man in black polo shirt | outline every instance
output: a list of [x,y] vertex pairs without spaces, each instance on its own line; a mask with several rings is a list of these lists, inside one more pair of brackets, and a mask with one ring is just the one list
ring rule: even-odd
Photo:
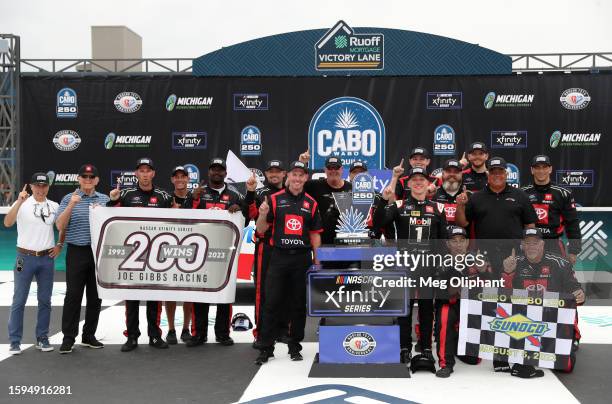
[[467,190],[473,192],[479,191],[483,189],[487,183],[487,177],[486,162],[489,157],[489,154],[486,145],[482,142],[475,142],[470,145],[467,157],[467,162],[469,165],[463,172],[463,185],[465,185]]
[[457,204],[456,201],[456,197],[461,193],[462,183],[462,174],[460,162],[455,159],[448,159],[444,164],[442,174],[442,186],[438,188],[432,199],[434,201],[444,205],[444,211],[447,222],[449,225],[454,225]]
[[[227,175],[226,163],[224,159],[218,157],[212,159],[209,165],[208,178],[208,183],[202,184],[189,195],[182,208],[193,209],[213,209],[226,210],[231,213],[241,212],[248,221],[248,205],[241,194],[230,184],[224,183]],[[191,339],[186,343],[187,347],[195,347],[207,343],[209,303],[202,303],[194,302],[195,332]],[[217,342],[225,346],[232,346],[234,342],[230,335],[230,325],[232,314],[232,304],[216,304],[217,309],[215,323],[215,333]]]
[[263,321],[260,331],[260,354],[254,364],[261,365],[274,355],[274,342],[278,333],[278,324],[276,320],[282,311],[282,307],[287,298],[290,297],[290,320],[291,326],[288,344],[291,360],[298,361],[303,359],[300,352],[302,348],[300,343],[304,337],[306,314],[306,274],[313,261],[312,252],[321,245],[320,234],[323,230],[316,200],[303,190],[308,177],[308,170],[303,162],[295,161],[289,167],[287,188],[274,194],[260,205],[256,231],[263,234],[272,226],[271,244],[273,248],[265,286],[266,292]]
[[[532,159],[531,171],[534,183],[523,188],[536,211],[538,219],[536,225],[541,232],[546,242],[546,250],[567,258],[572,264],[576,263],[577,256],[581,250],[581,232],[574,199],[570,191],[551,182],[552,165],[549,157],[545,155],[537,155]],[[566,252],[566,247],[560,239],[564,231],[569,241],[569,248]]]

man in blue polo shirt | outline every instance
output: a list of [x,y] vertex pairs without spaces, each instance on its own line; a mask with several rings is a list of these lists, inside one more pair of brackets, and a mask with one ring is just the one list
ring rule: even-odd
[[79,188],[63,197],[58,210],[56,225],[60,231],[65,230],[67,247],[66,258],[66,296],[64,302],[62,317],[62,330],[64,337],[59,351],[62,355],[71,352],[77,336],[83,293],[85,289],[87,298],[85,320],[82,333],[82,345],[96,349],[104,347],[95,337],[101,306],[101,300],[98,296],[96,284],[95,263],[91,245],[89,218],[89,205],[100,205],[105,206],[109,199],[107,195],[96,192],[95,188],[99,182],[98,169],[91,164],[86,164],[80,167],[78,174]]

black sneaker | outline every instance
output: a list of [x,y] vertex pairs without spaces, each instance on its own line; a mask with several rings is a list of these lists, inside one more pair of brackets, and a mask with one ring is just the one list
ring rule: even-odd
[[234,342],[232,338],[228,336],[226,337],[218,337],[216,338],[216,342],[224,346],[229,346],[234,345]]
[[269,359],[274,358],[274,353],[266,350],[261,350],[259,355],[256,359],[254,363],[256,363],[254,364],[260,366],[264,363],[267,363]]
[[506,361],[495,361],[494,359],[493,363],[494,371],[497,372],[508,373],[512,370],[508,362]]
[[189,347],[194,347],[202,345],[207,342],[207,337],[204,337],[192,336],[191,339],[186,342],[186,346]]
[[81,344],[83,346],[85,346],[94,349],[99,349],[104,348],[104,344],[103,344],[96,339],[95,336],[90,336],[92,337],[83,338]]
[[177,344],[178,342],[176,335],[176,331],[174,330],[169,330],[167,336],[166,340],[168,344],[173,345]]
[[149,340],[149,345],[155,348],[162,349],[168,349],[169,345],[160,337],[150,337]]
[[436,373],[436,377],[444,378],[448,378],[453,372],[453,368],[451,367],[443,367],[445,368],[440,368]]
[[411,361],[412,357],[411,350],[407,348],[403,348],[400,352],[400,362],[405,364],[408,366],[410,366]]
[[290,357],[291,361],[302,361],[303,359],[303,357],[300,352],[293,352],[295,353],[290,353]]
[[138,342],[137,338],[132,338],[128,337],[127,341],[123,344],[121,348],[121,352],[128,352],[133,350],[137,348],[138,346]]
[[183,327],[181,334],[180,339],[185,343],[189,341],[192,337],[189,330],[184,328]]
[[59,353],[62,354],[72,353],[74,343],[71,341],[64,340],[61,345],[59,349]]
[[536,369],[534,366],[528,365],[514,364],[511,371],[511,375],[522,378],[536,378],[544,376],[544,371],[540,369]]

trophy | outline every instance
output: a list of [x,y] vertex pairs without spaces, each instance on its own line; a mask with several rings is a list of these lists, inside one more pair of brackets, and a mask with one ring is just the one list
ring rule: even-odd
[[353,192],[333,193],[333,197],[337,208],[340,214],[336,228],[336,237],[334,243],[342,245],[370,245],[372,241],[369,236],[369,231],[367,223],[371,207],[374,201],[374,185],[372,177],[366,173],[361,173],[356,175],[353,181]]

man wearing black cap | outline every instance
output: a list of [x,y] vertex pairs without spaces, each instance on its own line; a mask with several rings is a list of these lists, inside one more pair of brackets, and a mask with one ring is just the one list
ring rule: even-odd
[[[188,196],[182,208],[191,209],[213,209],[226,210],[232,213],[241,212],[247,221],[249,220],[248,205],[251,201],[245,201],[244,197],[232,186],[224,182],[227,175],[226,164],[224,159],[217,157],[210,161],[208,173],[208,183],[203,183]],[[190,347],[200,346],[207,342],[209,303],[194,302],[195,333],[186,345]],[[231,309],[231,304],[217,304],[215,327],[216,341],[225,346],[233,345],[234,341],[230,336]],[[256,184],[253,176],[247,183],[247,187],[250,191],[254,191]],[[251,198],[254,193],[250,192]]]
[[[343,180],[343,166],[340,158],[332,156],[325,160],[325,171],[326,179],[308,180],[304,186],[304,190],[316,200],[318,204],[324,230],[321,236],[321,240],[322,244],[334,244],[336,236],[336,228],[340,214],[337,208],[333,195],[335,193],[348,192],[352,192],[352,186],[350,182]],[[299,161],[307,165],[310,157],[308,152],[300,155]],[[336,263],[326,262],[325,265],[332,267],[338,266],[344,268],[346,265],[345,261]]]
[[463,172],[463,183],[468,191],[474,192],[482,190],[485,186],[487,182],[486,163],[489,157],[489,154],[486,145],[482,142],[475,142],[470,145],[467,157],[467,162],[469,162],[469,166]]
[[[135,173],[138,183],[136,187],[120,190],[120,184],[117,180],[117,186],[109,193],[110,199],[106,206],[114,207],[137,207],[160,208],[171,208],[173,203],[172,196],[163,189],[154,186],[153,181],[155,174],[154,162],[149,158],[141,158],[137,160]],[[161,315],[162,305],[160,301],[147,301],[146,306],[147,328],[150,346],[161,349],[165,349],[169,346],[162,338],[159,320]],[[126,309],[127,340],[121,348],[121,352],[128,352],[137,348],[140,334],[139,325],[139,310],[140,300],[129,300],[125,302]]]
[[442,174],[442,185],[437,190],[432,199],[433,201],[438,202],[444,205],[444,211],[446,219],[449,225],[453,225],[455,221],[456,206],[457,208],[456,197],[461,193],[462,181],[462,174],[460,162],[455,159],[448,159],[444,164]]
[[[187,170],[181,165],[175,167],[172,171],[171,179],[174,189],[172,196],[173,200],[173,207],[180,208],[184,203],[189,193],[187,186],[189,180]],[[166,301],[165,305],[168,324],[168,333],[166,338],[166,342],[172,345],[178,343],[175,327],[175,315],[177,302],[173,301]],[[184,343],[191,339],[191,335],[189,330],[189,326],[192,314],[193,304],[189,302],[183,302],[183,326],[180,338]]]
[[[265,233],[269,226],[273,228],[271,242],[273,247],[266,282],[266,297],[263,320],[260,332],[259,355],[254,364],[261,365],[274,355],[274,342],[278,335],[278,317],[286,300],[290,298],[290,318],[291,328],[288,342],[290,359],[297,362],[303,359],[301,353],[302,347],[300,343],[304,337],[306,314],[306,274],[313,261],[313,252],[321,245],[320,234],[323,230],[320,216],[318,212],[317,201],[303,189],[308,177],[308,170],[304,162],[296,161],[289,166],[287,185],[285,189],[274,194],[261,204],[256,225],[258,233]],[[315,255],[314,262],[318,263]]]
[[[409,164],[411,168],[420,167],[427,169],[431,161],[427,149],[421,146],[417,146],[411,150],[409,158]],[[395,184],[395,195],[398,200],[406,199],[410,192],[408,186],[408,176],[403,177],[397,177],[399,178]],[[428,185],[428,194],[433,195],[437,187],[441,186],[441,182],[439,178],[435,176],[428,175],[429,184]],[[399,166],[394,168],[394,175],[400,172],[397,168],[401,168],[401,173],[403,173],[403,158]]]
[[59,350],[61,354],[71,353],[77,336],[83,293],[85,289],[87,298],[85,320],[82,332],[82,345],[93,349],[103,348],[103,344],[98,341],[95,337],[101,306],[101,301],[98,297],[94,258],[91,246],[89,215],[89,205],[104,205],[109,201],[109,197],[94,190],[99,181],[98,169],[91,164],[85,164],[80,167],[78,174],[79,188],[73,192],[64,196],[59,206],[56,226],[60,232],[65,230],[67,243],[66,262],[66,293],[62,315],[62,330],[64,337]]
[[[426,170],[421,167],[416,167],[409,170],[407,177],[407,185],[410,193],[406,199],[402,200],[400,208],[392,200],[394,191],[390,185],[383,192],[382,198],[375,210],[374,217],[374,227],[380,227],[393,222],[397,228],[398,248],[406,249],[416,255],[439,250],[435,240],[447,239],[447,224],[443,210],[443,206],[426,198],[429,184],[428,176]],[[419,289],[418,295],[411,299],[409,316],[398,318],[400,333],[401,361],[407,365],[411,365],[412,337],[411,333],[412,321],[412,309],[414,301],[418,299],[418,311],[420,326],[419,342],[423,353],[418,359],[425,361],[435,368],[432,352],[433,306],[433,296],[430,291]],[[414,274],[417,278],[431,276],[431,268],[422,265]]]
[[56,202],[46,199],[49,189],[49,181],[46,174],[40,172],[33,175],[30,182],[32,196],[28,193],[26,184],[4,218],[4,227],[10,227],[17,222],[17,254],[14,275],[14,292],[10,312],[8,327],[10,344],[9,353],[13,355],[21,354],[20,344],[23,333],[23,325],[24,309],[33,278],[36,276],[38,304],[38,311],[36,327],[36,349],[44,352],[53,351],[48,339],[54,271],[54,259],[61,253],[63,232],[60,236],[60,242],[56,244],[53,228],[59,206]]
[[[258,340],[260,325],[262,321],[263,311],[263,307],[265,303],[265,280],[271,252],[270,238],[273,231],[269,228],[263,235],[255,231],[255,240],[254,271],[253,271],[256,295],[255,298],[255,322],[256,326],[253,330],[253,334],[256,341]],[[247,200],[254,199],[249,205],[249,215],[251,219],[257,220],[259,208],[265,199],[283,188],[286,173],[283,164],[280,160],[269,160],[264,171],[265,180],[262,187],[254,191],[247,191]],[[283,330],[279,333],[283,336],[287,334],[288,326],[285,320],[287,316],[285,314],[281,320]],[[254,198],[248,192],[255,192]]]
[[[522,188],[527,194],[536,212],[538,218],[536,226],[542,233],[546,242],[547,252],[553,252],[567,258],[572,264],[576,264],[576,259],[581,250],[581,232],[574,199],[570,191],[551,182],[552,165],[549,157],[545,155],[537,155],[532,159],[531,170],[534,183]],[[566,247],[561,240],[564,230],[569,241],[569,248],[566,252]]]
[[[536,293],[542,293],[546,291],[573,294],[577,304],[583,304],[585,300],[585,294],[576,278],[570,262],[556,254],[545,252],[545,244],[542,233],[539,229],[525,229],[521,247],[524,255],[517,256],[515,250],[503,261],[503,277],[505,284],[516,289],[527,289]],[[544,375],[543,371],[537,370],[532,366],[515,364],[512,369],[512,375],[525,378],[540,377]],[[574,344],[571,353],[567,358],[564,371],[571,372],[575,364],[575,350],[578,346]],[[557,337],[576,338],[576,327],[572,336],[557,335]]]

